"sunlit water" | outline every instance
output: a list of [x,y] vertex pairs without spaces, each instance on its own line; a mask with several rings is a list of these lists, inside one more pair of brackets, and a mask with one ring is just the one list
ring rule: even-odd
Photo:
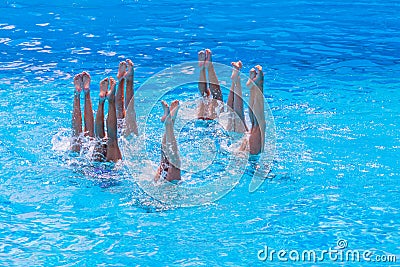
[[[228,4],[168,1],[160,3],[149,1],[81,1],[73,4],[62,1],[2,1],[0,5],[0,181],[0,265],[32,266],[37,265],[92,266],[98,264],[143,265],[206,265],[253,266],[279,263],[258,261],[256,252],[266,245],[275,249],[327,249],[335,246],[338,239],[346,239],[351,249],[371,249],[377,254],[399,254],[400,194],[399,176],[400,70],[399,3],[395,1],[313,1],[252,1],[232,1]],[[215,61],[226,64],[239,59],[243,61],[245,74],[256,64],[264,65],[266,78],[265,94],[275,119],[277,134],[277,151],[270,178],[254,193],[248,193],[251,168],[232,192],[213,204],[191,208],[168,208],[148,196],[139,189],[123,162],[114,166],[92,163],[87,158],[72,156],[64,151],[70,125],[73,93],[72,78],[74,74],[86,70],[92,74],[93,102],[97,104],[97,83],[106,76],[115,76],[119,61],[130,57],[135,63],[135,88],[139,87],[152,75],[172,65],[196,59],[197,50],[212,47]],[[196,89],[174,95],[182,101],[195,99]],[[156,139],[147,145],[156,162],[159,153]],[[162,127],[155,114],[153,128]]]

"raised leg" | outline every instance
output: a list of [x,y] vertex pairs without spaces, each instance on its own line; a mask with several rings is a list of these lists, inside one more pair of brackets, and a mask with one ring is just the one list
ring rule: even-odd
[[[231,94],[233,99],[231,104],[228,97],[228,106],[230,106],[237,115],[237,117],[235,116],[236,120],[234,122],[234,130],[238,132],[243,132],[248,130],[247,126],[246,125],[244,116],[244,112],[241,83],[239,74],[242,67],[243,66],[241,61],[237,61],[239,62],[232,62],[233,69],[231,77],[232,83],[231,87],[230,96],[231,98]],[[233,87],[233,91],[232,93],[232,89]]]
[[209,117],[210,119],[214,119],[217,117],[221,110],[217,110],[218,104],[219,106],[219,101],[223,101],[222,93],[220,87],[218,79],[212,61],[212,54],[210,49],[206,49],[205,52],[206,56],[205,63],[205,67],[208,69],[209,87],[212,98],[211,103],[209,106]]
[[198,109],[198,119],[207,119],[208,116],[207,111],[207,106],[205,102],[207,97],[210,95],[210,91],[207,87],[205,64],[206,55],[204,51],[203,50],[198,53],[198,62],[200,70],[200,73],[198,85],[199,91],[203,99],[200,101]]
[[249,78],[246,84],[246,85],[250,90],[249,109],[249,113],[250,121],[252,126],[256,123],[255,120],[254,114],[253,113],[253,109],[252,107],[254,106],[255,94],[257,90],[256,90],[254,81],[256,77],[256,71],[253,67],[250,71],[249,76]]
[[[261,65],[260,67],[258,64],[255,68],[256,68],[256,75],[253,79],[253,84],[255,84],[251,87],[250,102],[250,108],[252,111],[252,127],[250,132],[249,143],[249,148],[250,154],[258,154],[262,152],[264,148],[265,138],[265,123],[264,104],[263,89],[264,77]],[[254,74],[250,74],[251,78]]]
[[138,128],[136,118],[136,114],[134,101],[134,97],[132,97],[131,102],[133,102],[128,105],[128,109],[126,111],[126,116],[125,121],[126,123],[125,136],[129,136],[132,132],[133,133],[136,135],[138,135]]
[[117,122],[116,107],[115,92],[116,82],[113,78],[109,78],[110,90],[107,94],[108,103],[109,103],[108,109],[107,124],[107,155],[106,160],[116,162],[122,158],[122,156],[118,145],[117,132]]
[[202,50],[198,52],[198,61],[200,72],[199,80],[198,85],[199,90],[201,95],[203,96],[207,96],[209,95],[207,85],[206,75],[205,68],[205,63],[206,55],[204,51]]
[[134,74],[133,63],[131,60],[127,59],[127,67],[128,67],[125,77],[126,75],[126,89],[125,106],[126,112],[125,116],[126,124],[125,134],[129,136],[132,132],[136,135],[138,135],[138,130],[136,118],[136,113],[135,109],[134,96],[133,84]]
[[96,144],[95,149],[94,160],[98,161],[102,161],[107,158],[106,157],[106,151],[107,153],[106,147],[107,147],[105,143],[104,144],[105,136],[104,113],[104,105],[106,98],[108,87],[108,78],[104,78],[100,83],[100,90],[98,107],[96,115],[95,124],[95,130]]
[[74,77],[74,85],[75,89],[74,93],[72,123],[72,131],[71,150],[75,152],[79,152],[81,148],[81,142],[80,138],[82,131],[82,117],[80,103],[80,93],[82,90],[82,76],[83,75],[79,74]]
[[236,84],[235,86],[235,81],[237,74],[237,70],[236,72],[234,67],[233,69],[231,79],[232,80],[227,102],[229,118],[228,116],[228,130],[230,131],[234,131],[235,129],[235,123],[234,119],[235,117],[233,113],[234,111],[234,106],[235,90]]
[[[162,140],[161,149],[161,156],[160,165],[157,171],[156,178],[155,176],[155,181],[158,181],[161,175],[163,175],[163,178],[166,178],[166,174],[168,173],[168,169],[170,165],[169,161],[166,154],[165,155],[166,147],[166,133],[164,132]],[[162,117],[161,118],[161,122],[163,122],[164,123],[167,117],[170,116],[170,112],[168,104],[163,100],[161,102],[163,109],[164,113]]]
[[212,54],[210,49],[206,49],[205,51],[206,57],[205,62],[205,66],[208,70],[209,84],[210,91],[213,98],[214,99],[221,101],[223,101],[222,92],[221,93],[219,82],[212,61]]
[[232,78],[232,80],[229,94],[228,96],[227,105],[231,110],[233,110],[234,96],[235,87],[235,83]]
[[100,89],[99,100],[98,109],[96,114],[95,129],[95,135],[96,137],[101,139],[105,137],[104,112],[104,104],[106,99],[108,87],[109,82],[107,77],[100,82]]
[[82,74],[83,88],[85,97],[84,112],[84,132],[90,137],[94,137],[94,117],[93,112],[92,103],[90,95],[90,83],[91,79],[90,75],[86,72],[83,72]]
[[124,98],[124,91],[125,83],[126,69],[127,67],[126,62],[122,61],[119,65],[118,74],[117,76],[118,80],[118,89],[116,93],[115,99],[117,118],[121,119],[125,118]]
[[165,126],[165,133],[163,137],[162,150],[162,157],[161,162],[156,180],[157,180],[163,170],[166,173],[164,178],[168,181],[179,180],[181,179],[181,170],[180,172],[181,161],[179,155],[178,147],[174,133],[174,123],[178,112],[179,106],[179,101],[176,100],[171,103],[170,109],[164,100],[162,103],[164,111],[164,115],[161,119]]
[[133,62],[129,59],[126,60],[127,67],[127,71],[125,76],[126,78],[126,88],[125,105],[125,109],[127,109],[129,104],[131,100],[134,96],[134,87],[133,89],[134,81],[134,71],[133,66],[134,66]]

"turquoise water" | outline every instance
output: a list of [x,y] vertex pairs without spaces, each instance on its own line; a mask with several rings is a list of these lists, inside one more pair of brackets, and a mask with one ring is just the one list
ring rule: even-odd
[[[258,251],[266,246],[278,250],[321,250],[336,246],[338,239],[347,240],[349,249],[371,250],[377,255],[396,255],[399,262],[400,192],[399,178],[400,70],[399,3],[395,1],[284,1],[261,2],[233,1],[228,4],[215,3],[209,4],[198,1],[117,1],[106,3],[95,1],[80,1],[75,3],[35,1],[2,1],[0,5],[0,181],[0,265],[31,266],[80,266],[109,265],[172,266],[186,265],[229,266],[280,265],[278,260],[262,262],[257,257]],[[70,126],[73,93],[72,78],[75,73],[88,70],[93,78],[93,103],[97,102],[97,84],[105,75],[115,76],[119,61],[130,57],[135,63],[135,87],[139,88],[150,76],[172,65],[196,59],[197,51],[208,47],[214,51],[214,61],[224,64],[241,59],[244,64],[244,74],[257,63],[265,68],[265,95],[275,119],[277,138],[277,150],[270,178],[255,193],[248,193],[248,186],[252,174],[250,168],[234,190],[214,204],[191,208],[168,208],[155,201],[140,190],[123,163],[113,167],[95,166],[84,158],[74,158],[64,151],[64,138]],[[181,100],[194,99],[196,88],[171,96]],[[396,266],[394,262],[372,266]],[[332,260],[314,265],[331,265]],[[297,265],[311,265],[307,261]]]

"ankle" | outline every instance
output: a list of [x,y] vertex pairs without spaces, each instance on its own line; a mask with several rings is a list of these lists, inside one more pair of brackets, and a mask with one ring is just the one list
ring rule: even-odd
[[128,81],[132,81],[133,79],[133,73],[129,73],[125,75],[125,79]]

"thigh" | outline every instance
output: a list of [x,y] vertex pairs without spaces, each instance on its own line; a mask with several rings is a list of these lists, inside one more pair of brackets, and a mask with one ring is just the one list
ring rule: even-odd
[[171,165],[170,164],[168,171],[167,179],[165,180],[170,181],[177,180],[181,180],[181,171],[180,169],[175,167]]
[[263,144],[263,140],[260,127],[259,124],[252,129],[249,139],[249,150],[250,154],[255,155],[261,153]]

